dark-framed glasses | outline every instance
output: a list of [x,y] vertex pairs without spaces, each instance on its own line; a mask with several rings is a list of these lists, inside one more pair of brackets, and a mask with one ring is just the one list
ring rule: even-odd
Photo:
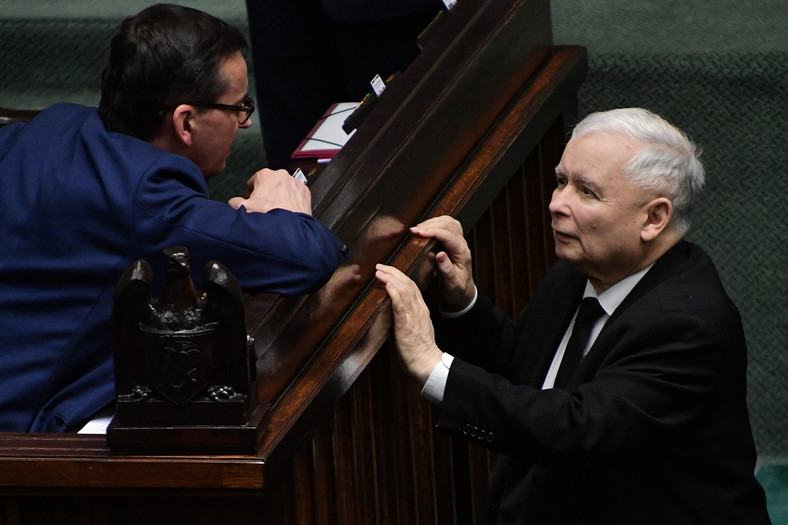
[[240,105],[232,105],[217,103],[189,102],[187,104],[197,107],[226,110],[235,112],[236,117],[239,125],[246,123],[254,112],[255,108],[254,100],[247,94],[243,99]]

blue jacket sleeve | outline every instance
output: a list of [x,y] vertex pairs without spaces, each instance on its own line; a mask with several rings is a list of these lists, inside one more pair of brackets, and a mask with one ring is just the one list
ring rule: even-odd
[[310,215],[278,209],[265,213],[248,212],[208,198],[201,175],[192,171],[188,160],[170,156],[155,162],[141,180],[137,189],[132,220],[134,227],[136,244],[159,251],[172,244],[185,245],[190,251],[193,270],[200,270],[209,260],[215,260],[226,266],[238,280],[241,287],[249,291],[265,291],[289,295],[312,292],[324,284],[346,257],[347,249],[323,224]]

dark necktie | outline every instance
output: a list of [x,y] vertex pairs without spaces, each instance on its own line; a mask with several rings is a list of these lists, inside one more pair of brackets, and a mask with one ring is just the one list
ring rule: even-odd
[[579,363],[583,356],[583,352],[586,346],[593,326],[598,319],[605,313],[603,309],[596,298],[592,297],[587,297],[582,300],[579,308],[568,344],[565,351],[554,383],[554,387],[563,387],[568,381],[575,371]]

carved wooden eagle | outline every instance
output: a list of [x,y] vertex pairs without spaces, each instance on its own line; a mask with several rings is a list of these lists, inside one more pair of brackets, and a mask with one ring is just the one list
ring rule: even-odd
[[243,300],[241,291],[233,275],[217,261],[211,261],[204,267],[202,278],[203,294],[198,295],[191,277],[189,255],[186,247],[174,246],[163,250],[165,274],[162,295],[157,299],[149,296],[154,273],[147,261],[139,260],[129,266],[117,284],[113,308],[113,340],[114,344],[116,395],[119,402],[155,405],[163,401],[182,410],[197,403],[203,407],[207,404],[245,401],[250,393],[254,370],[251,346],[246,335]]

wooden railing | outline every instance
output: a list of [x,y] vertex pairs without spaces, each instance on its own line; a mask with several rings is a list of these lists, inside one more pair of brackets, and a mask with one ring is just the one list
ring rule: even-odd
[[39,110],[23,110],[0,107],[0,127],[19,122],[26,122],[28,121],[38,114]]
[[451,12],[441,14],[425,33],[422,54],[388,84],[386,92],[342,151],[310,181],[315,214],[351,248],[351,257],[322,290],[308,296],[288,299],[264,294],[249,297],[246,307],[247,330],[254,336],[257,359],[256,409],[245,427],[249,451],[232,454],[207,449],[200,453],[111,450],[103,436],[0,434],[0,523],[52,523],[67,516],[71,523],[291,523],[340,524],[483,523],[487,473],[493,458],[485,450],[432,431],[432,409],[419,398],[418,387],[401,372],[389,339],[390,312],[385,292],[374,281],[374,263],[385,262],[399,267],[427,289],[429,278],[422,265],[433,245],[408,235],[407,227],[433,215],[449,214],[462,220],[473,248],[477,281],[507,311],[513,314],[526,303],[531,291],[553,259],[547,204],[568,127],[576,117],[576,93],[585,73],[586,55],[582,48],[552,46],[548,0],[461,0]]

